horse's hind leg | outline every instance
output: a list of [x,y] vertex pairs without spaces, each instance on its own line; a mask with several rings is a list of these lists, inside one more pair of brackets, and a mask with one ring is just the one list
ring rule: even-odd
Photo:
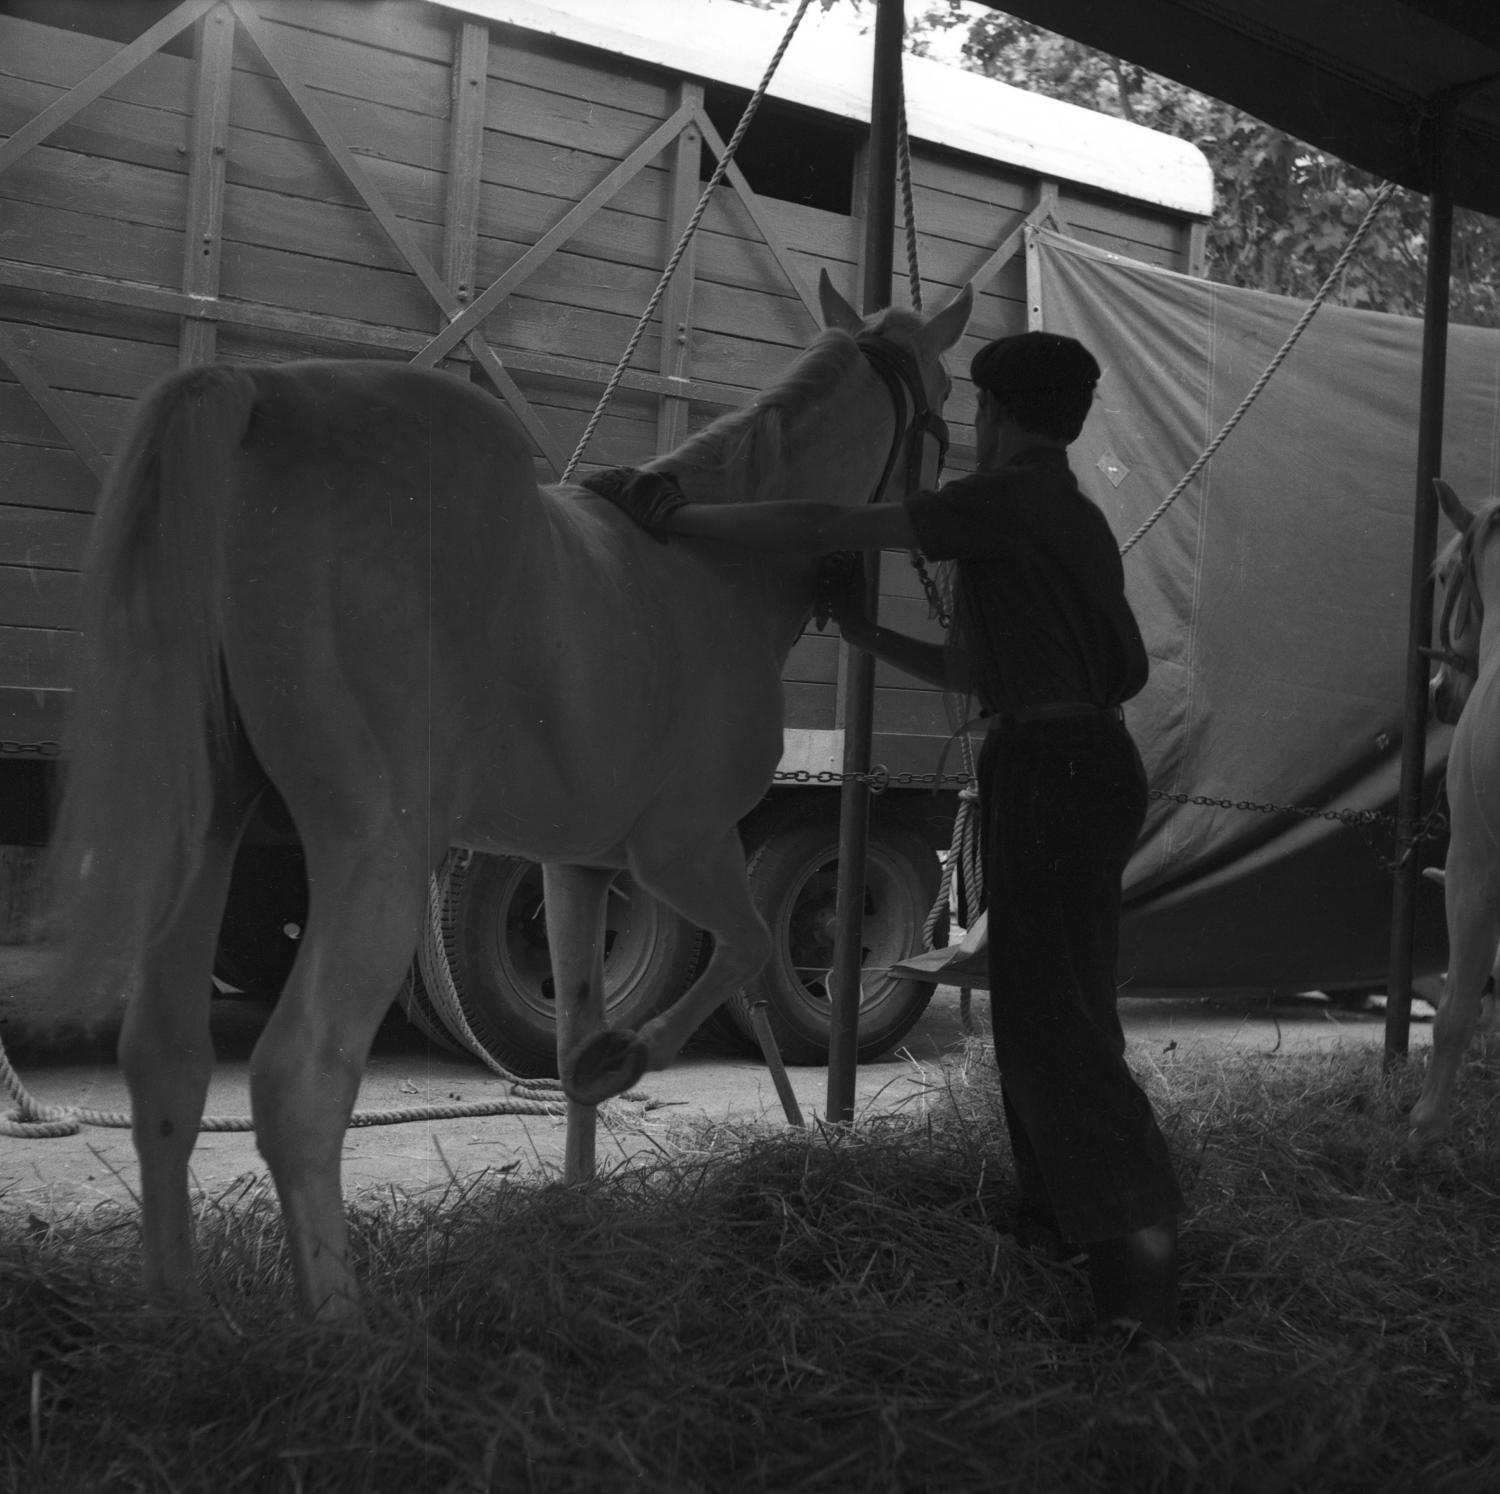
[[[548,939],[556,997],[557,1049],[560,1074],[567,1056],[584,1040],[605,1030],[605,1013],[603,957],[606,902],[615,872],[604,869],[547,863],[543,869]],[[592,1177],[595,1163],[596,1107],[569,1099],[564,1161],[564,1181],[571,1183]]]
[[304,833],[309,883],[308,930],[285,989],[254,1050],[251,1062],[251,1100],[258,1145],[271,1171],[281,1201],[300,1306],[307,1315],[329,1320],[359,1320],[358,1292],[349,1256],[341,1183],[342,1146],[372,1040],[414,952],[428,871],[425,859],[395,837],[369,840],[340,853]]
[[209,1017],[213,959],[239,831],[213,831],[197,875],[183,893],[168,927],[146,949],[137,986],[130,995],[117,1052],[131,1097],[133,1135],[140,1168],[144,1278],[147,1293],[172,1300],[195,1296],[193,1223],[189,1195],[189,1162],[198,1134],[213,1065]]
[[673,854],[657,860],[640,857],[631,864],[637,883],[714,937],[714,953],[700,976],[670,1008],[643,1024],[639,1034],[607,1030],[586,1039],[569,1053],[561,1075],[570,1098],[593,1104],[630,1088],[645,1071],[666,1068],[705,1019],[762,967],[772,951],[771,936],[750,897],[743,848],[734,828],[698,848],[673,848]]
[[1440,1135],[1447,1124],[1459,1068],[1477,1026],[1485,987],[1494,967],[1500,936],[1500,904],[1484,876],[1470,867],[1470,852],[1456,835],[1448,856],[1445,895],[1449,940],[1449,966],[1435,1022],[1432,1050],[1420,1096],[1411,1113],[1411,1125],[1418,1142]]

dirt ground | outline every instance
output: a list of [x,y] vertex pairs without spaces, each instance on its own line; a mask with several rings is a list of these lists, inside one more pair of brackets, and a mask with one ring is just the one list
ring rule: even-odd
[[[345,1149],[345,1189],[350,1198],[371,1189],[417,1192],[490,1170],[546,1175],[560,1167],[565,1127],[562,1117],[505,1115],[417,1121],[350,1130]],[[1346,1011],[1314,993],[1297,996],[1236,995],[1124,997],[1121,1014],[1136,1057],[1147,1064],[1168,1051],[1226,1050],[1292,1052],[1334,1044],[1382,1045],[1384,1016],[1377,1001],[1364,1011]],[[598,1144],[600,1166],[655,1146],[684,1116],[784,1124],[785,1118],[768,1070],[758,1059],[700,1039],[670,1071],[649,1074],[641,1086],[649,1104],[614,1103],[601,1113]],[[131,1201],[137,1169],[127,1129],[89,1127],[72,1136],[37,1139],[0,1136],[0,1206],[45,1218],[98,1203]],[[501,1081],[479,1065],[434,1048],[395,1009],[379,1033],[361,1091],[359,1109],[383,1111],[496,1098],[506,1092]],[[961,1062],[966,1036],[958,990],[940,986],[922,1020],[898,1050],[858,1069],[856,1114],[920,1108],[942,1091],[946,1064]],[[111,1060],[100,1056],[20,1062],[20,1079],[40,1104],[123,1112],[129,1105],[122,1079]],[[212,1115],[248,1116],[247,1059],[269,1009],[261,1002],[221,997],[214,1002],[213,1028],[218,1062],[208,1104]],[[195,1182],[212,1197],[265,1168],[247,1131],[203,1133],[194,1154]],[[32,950],[0,950],[0,1017],[26,999],[44,969]],[[790,1081],[807,1120],[825,1114],[827,1075],[823,1068],[793,1068]],[[1430,1041],[1430,1007],[1419,1001],[1410,1033],[1413,1050]],[[987,997],[978,993],[973,1001],[973,1029],[988,1033]]]

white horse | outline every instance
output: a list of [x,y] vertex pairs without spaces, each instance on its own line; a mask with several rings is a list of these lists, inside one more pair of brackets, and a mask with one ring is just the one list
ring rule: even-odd
[[1438,664],[1431,685],[1433,712],[1439,721],[1455,726],[1445,775],[1451,831],[1443,879],[1450,960],[1435,1022],[1432,1051],[1420,1096],[1410,1116],[1414,1135],[1419,1142],[1439,1136],[1448,1124],[1457,1073],[1480,1019],[1482,1001],[1500,950],[1500,641],[1500,544],[1493,542],[1500,519],[1500,498],[1469,511],[1446,482],[1434,481],[1441,508],[1458,532],[1438,556],[1435,569],[1443,594],[1433,655]]
[[[74,747],[55,860],[72,952],[120,988],[138,971],[120,1042],[141,1166],[145,1279],[155,1295],[191,1296],[195,1272],[187,1171],[213,1066],[207,1009],[214,947],[237,843],[258,798],[273,786],[290,811],[306,852],[310,908],[296,963],[250,1062],[254,1123],[283,1207],[300,1304],[309,1315],[358,1316],[340,1185],[340,1152],[371,1040],[412,959],[431,875],[451,844],[543,862],[558,1011],[559,1074],[591,1144],[592,1106],[671,1062],[688,1036],[769,957],[771,939],[751,899],[736,824],[767,792],[782,751],[781,668],[813,606],[817,559],[760,557],[704,540],[659,545],[612,506],[577,486],[537,487],[528,439],[501,402],[451,375],[392,363],[353,361],[194,369],[169,376],[141,402],[103,498],[83,601],[85,639]],[[940,408],[949,386],[941,355],[959,339],[973,304],[969,287],[929,319],[894,309],[864,322],[822,276],[826,327],[778,385],[648,466],[700,503],[812,497],[852,505],[867,502],[922,411]],[[687,993],[635,1033],[606,1028],[601,944],[606,893],[618,869],[714,938],[715,955]],[[904,398],[883,370],[900,367]]]

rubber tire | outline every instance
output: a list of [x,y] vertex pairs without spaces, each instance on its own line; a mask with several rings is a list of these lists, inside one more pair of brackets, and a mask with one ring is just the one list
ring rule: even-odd
[[[445,882],[441,912],[445,950],[461,1009],[475,1036],[495,1060],[513,1072],[531,1077],[556,1077],[556,1024],[552,1008],[550,955],[547,947],[541,865],[520,858],[476,853],[465,862],[456,862]],[[620,872],[612,887],[606,911],[605,994],[609,1025],[636,1029],[682,993],[699,968],[703,935],[674,912],[639,890],[628,873]]]
[[426,986],[417,960],[413,960],[397,998],[398,1003],[408,1020],[429,1042],[446,1051],[466,1058],[473,1056],[468,1047],[452,1034]]
[[[744,1037],[755,1040],[748,1013],[751,1002],[763,999],[785,1063],[823,1065],[828,1062],[832,1011],[822,973],[831,965],[839,832],[837,820],[821,813],[810,819],[806,808],[793,800],[744,828],[752,899],[773,933],[773,955],[764,970],[726,1005],[729,1016]],[[941,871],[936,853],[921,835],[894,817],[875,817],[868,832],[865,963],[886,966],[921,950],[923,925],[940,887]],[[864,980],[857,1053],[861,1063],[873,1059],[897,1043],[919,1020],[933,995],[933,984],[883,975]]]

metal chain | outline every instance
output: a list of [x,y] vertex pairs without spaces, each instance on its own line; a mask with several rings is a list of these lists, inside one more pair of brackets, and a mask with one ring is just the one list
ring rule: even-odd
[[877,764],[870,771],[841,772],[833,770],[797,770],[777,771],[773,781],[790,783],[831,785],[852,782],[865,783],[876,796],[892,786],[905,786],[921,784],[965,786],[974,780],[966,774],[892,772]]
[[62,750],[61,743],[51,740],[44,740],[36,742],[19,742],[0,739],[0,755],[37,755],[48,758],[61,756]]
[[[1321,810],[1305,806],[1295,806],[1149,790],[1151,798],[1182,804],[1264,814],[1287,813],[1306,819],[1323,819],[1341,823],[1363,833],[1377,828],[1394,831],[1400,827],[1397,817],[1387,811]],[[1441,792],[1433,807],[1422,819],[1402,855],[1392,861],[1365,833],[1366,842],[1388,872],[1394,873],[1408,861],[1421,842],[1440,839],[1448,833],[1449,824]]]
[[1214,797],[1206,795],[1191,795],[1150,789],[1148,797],[1185,805],[1220,808],[1263,814],[1289,813],[1306,819],[1319,818],[1337,821],[1353,826],[1380,824],[1394,825],[1396,817],[1384,811],[1322,810],[1306,806],[1298,806]]
[[[1397,826],[1396,816],[1387,811],[1341,809],[1320,809],[1313,807],[1185,794],[1152,789],[1147,792],[1150,798],[1185,805],[1220,808],[1266,815],[1284,813],[1307,819],[1325,819],[1357,828]],[[878,765],[868,772],[841,772],[833,770],[780,770],[773,776],[776,782],[828,785],[852,781],[866,783],[878,794],[891,786],[922,784],[966,786],[974,782],[972,775],[957,773],[893,773]],[[1423,819],[1414,840],[1437,839],[1447,833],[1448,825],[1446,814],[1439,803]]]
[[938,584],[928,569],[921,553],[915,550],[908,553],[911,563],[916,571],[928,603],[931,614],[939,623],[945,633],[951,631],[954,616]]
[[[1449,819],[1443,807],[1444,795],[1440,792],[1438,800],[1430,811],[1420,821],[1406,848],[1399,857],[1386,863],[1388,869],[1395,872],[1407,863],[1423,841],[1440,839],[1449,832]],[[1400,825],[1395,816],[1386,816],[1391,825]]]

